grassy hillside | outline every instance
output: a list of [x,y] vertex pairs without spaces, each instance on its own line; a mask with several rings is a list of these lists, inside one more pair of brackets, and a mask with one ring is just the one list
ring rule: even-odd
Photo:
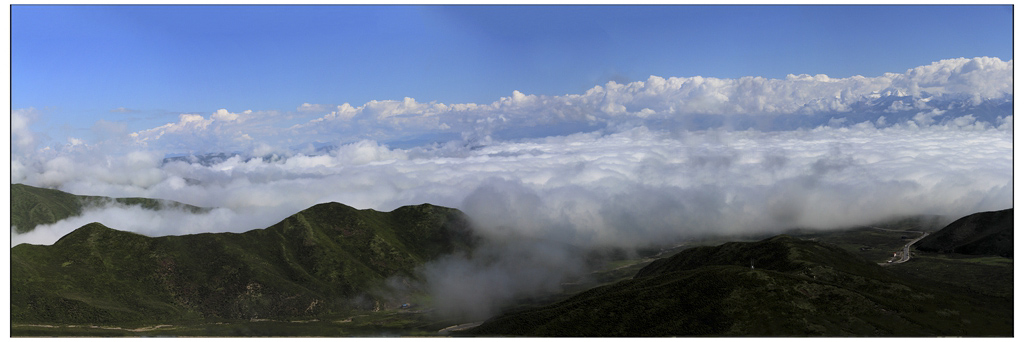
[[695,269],[707,265],[731,265],[757,269],[767,269],[782,272],[806,272],[817,267],[821,267],[853,274],[874,277],[887,277],[875,264],[852,255],[833,245],[821,244],[813,241],[797,239],[786,235],[779,235],[756,243],[738,242],[730,242],[717,246],[706,246],[696,247],[663,259],[656,260],[636,274],[635,279],[668,273]]
[[302,211],[268,228],[244,233],[211,233],[153,238],[108,228],[98,223],[89,224],[63,237],[52,246],[20,245],[11,249],[11,316],[14,323],[58,323],[163,322],[167,320],[242,319],[294,317],[312,318],[359,308],[365,309],[398,304],[389,301],[387,295],[368,290],[379,288],[384,280],[395,275],[414,276],[413,269],[425,261],[456,250],[467,250],[474,242],[463,214],[457,210],[429,205],[407,206],[388,213],[356,209],[337,203],[325,203]]
[[1012,304],[993,302],[980,303],[972,299],[902,280],[881,267],[837,247],[785,236],[749,243],[727,243],[720,246],[688,249],[669,258],[656,261],[639,271],[633,279],[595,288],[554,304],[501,315],[463,333],[471,335],[556,336],[945,336],[1012,336]]
[[[1013,259],[999,256],[925,252],[920,250],[912,250],[912,258],[906,263],[895,265],[888,265],[885,269],[897,277],[947,292],[968,296],[974,300],[984,302],[1013,303]],[[872,262],[883,263],[891,259],[893,252],[900,250],[921,231],[929,231],[933,234],[948,224],[932,224],[928,218],[916,219],[894,222],[873,224],[879,228],[863,227],[846,230],[804,233],[799,237],[833,244]]]
[[51,224],[69,217],[81,215],[84,208],[114,202],[126,205],[140,205],[143,209],[158,210],[172,208],[201,212],[207,209],[172,201],[143,198],[113,198],[97,196],[80,196],[53,189],[39,188],[21,184],[11,184],[11,224],[19,234],[31,231],[38,225]]
[[937,232],[923,239],[915,245],[918,250],[930,252],[967,254],[972,255],[992,255],[1006,257],[1013,257],[1013,208],[998,211],[975,213],[956,220]]

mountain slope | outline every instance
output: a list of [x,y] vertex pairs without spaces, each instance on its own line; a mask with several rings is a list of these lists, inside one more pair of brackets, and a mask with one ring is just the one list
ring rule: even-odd
[[[458,250],[468,249],[474,242],[464,215],[457,210],[429,205],[403,207],[388,213],[356,209],[337,203],[325,203],[302,211],[268,228],[241,233],[211,233],[153,238],[108,228],[98,223],[86,225],[60,239],[52,246],[20,245],[11,249],[11,313],[13,322],[42,322],[85,323],[157,321],[171,319],[309,317],[349,310],[362,305],[372,307],[385,299],[380,295],[366,293],[389,277],[399,275],[414,277],[413,269],[425,261]],[[362,295],[368,302],[351,301]]]
[[1013,257],[1013,208],[997,211],[975,213],[956,220],[937,232],[926,237],[916,244],[918,250],[930,252],[955,253],[974,255],[993,255],[1007,257]]
[[709,265],[731,265],[757,269],[767,269],[782,272],[806,273],[814,269],[825,268],[867,277],[882,278],[889,276],[874,264],[851,255],[844,250],[833,245],[822,244],[812,241],[793,238],[786,235],[781,235],[756,243],[730,242],[717,246],[706,246],[696,247],[663,259],[656,260],[638,272],[634,278],[641,278],[674,272],[690,270]]
[[728,243],[720,246],[693,248],[653,263],[640,270],[634,278],[589,290],[552,305],[499,315],[464,333],[470,335],[569,336],[933,336],[937,335],[1012,336],[1012,306],[997,309],[900,280],[880,267],[839,248],[785,236],[779,236],[753,243]]
[[11,184],[11,225],[15,227],[16,233],[25,233],[31,231],[38,225],[51,224],[69,217],[81,215],[83,209],[92,206],[97,206],[112,202],[127,205],[139,205],[143,208],[151,210],[172,209],[180,209],[195,212],[202,212],[208,209],[172,201],[143,198],[113,198],[98,196],[80,196],[53,189],[40,188],[21,184]]

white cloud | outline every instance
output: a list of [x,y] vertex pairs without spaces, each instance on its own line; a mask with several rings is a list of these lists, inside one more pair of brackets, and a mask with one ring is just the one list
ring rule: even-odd
[[434,102],[428,103],[420,103],[411,97],[406,97],[403,101],[388,100],[380,101],[374,100],[358,107],[354,107],[347,103],[337,106],[337,110],[311,122],[317,122],[337,120],[349,120],[357,116],[373,120],[388,121],[395,122],[401,119],[408,119],[411,117],[423,117],[435,115],[450,110],[447,105]]
[[39,114],[34,108],[12,110],[11,115],[11,132],[12,144],[15,154],[19,154],[31,153],[37,142],[36,134],[32,132],[29,126]]
[[[676,125],[702,121],[700,115],[719,116],[726,119],[745,116],[770,118],[790,114],[790,124],[810,128],[826,123],[812,114],[824,113],[838,120],[849,114],[858,115],[857,121],[876,120],[884,114],[912,112],[909,116],[934,110],[946,110],[952,101],[965,101],[972,106],[984,102],[1012,99],[1012,61],[1004,62],[996,58],[979,57],[944,60],[898,73],[889,73],[875,77],[830,78],[826,75],[790,75],[784,79],[768,79],[760,77],[725,79],[702,77],[668,77],[650,76],[647,80],[621,84],[614,82],[594,87],[583,94],[556,96],[530,95],[517,91],[490,104],[465,104],[421,103],[409,98],[399,101],[372,101],[356,108],[346,103],[333,112],[292,128],[295,134],[307,133],[316,127],[316,134],[332,133],[351,134],[362,131],[375,131],[378,135],[363,138],[385,139],[412,132],[444,131],[471,132],[481,138],[496,131],[564,123],[618,125],[654,121]],[[334,122],[336,126],[322,126]]]
[[998,128],[1002,130],[1007,130],[1012,131],[1013,129],[1013,115],[1009,115],[1007,116],[998,118],[997,123],[999,125]]
[[706,77],[669,77],[651,76],[645,80],[623,84],[612,82],[594,87],[581,94],[554,96],[526,94],[516,91],[489,104],[421,102],[409,97],[399,100],[374,100],[358,106],[343,102],[328,113],[297,124],[293,120],[330,110],[329,105],[304,103],[296,108],[297,116],[282,116],[266,112],[233,113],[221,108],[207,117],[197,114],[182,114],[177,122],[129,134],[136,143],[169,152],[222,151],[285,150],[305,144],[332,142],[350,142],[365,139],[383,142],[414,140],[437,141],[461,136],[465,140],[528,138],[595,130],[608,127],[613,131],[628,127],[644,126],[683,130],[718,128],[780,130],[815,127],[827,124],[851,125],[865,121],[896,123],[917,117],[918,124],[943,123],[972,113],[977,122],[997,125],[997,117],[1012,115],[1012,110],[1001,106],[995,114],[973,113],[970,107],[989,101],[995,106],[1012,99],[1012,61],[1002,61],[996,58],[981,57],[949,59],[895,73],[871,77],[832,78],[826,75],[790,75],[783,79],[756,77],[725,79]]
[[180,114],[178,122],[170,123],[157,127],[127,134],[132,144],[142,146],[148,149],[175,153],[194,152],[236,151],[241,150],[252,151],[261,143],[268,141],[277,141],[282,129],[273,127],[286,118],[279,117],[278,112],[245,110],[239,113],[231,112],[225,109],[220,109],[205,117],[200,114]]
[[943,114],[944,111],[936,109],[926,112],[921,112],[914,116],[913,119],[916,122],[921,125],[925,125],[925,126],[933,124],[935,122],[934,118],[939,115]]
[[142,142],[160,139],[164,134],[171,133],[176,133],[193,134],[196,132],[204,130],[215,120],[211,119],[206,119],[202,116],[197,114],[180,114],[178,123],[170,123],[154,128],[134,133],[137,138]]
[[961,58],[938,61],[926,66],[922,66],[908,70],[906,73],[894,78],[894,83],[910,91],[910,95],[919,95],[922,91],[938,95],[949,94],[963,94],[970,97],[977,105],[982,99],[997,98],[1012,93],[1013,77],[1012,79],[1013,64],[1012,60],[1004,62],[997,58],[986,57],[970,58]]
[[340,120],[347,121],[353,118],[360,112],[363,107],[359,109],[353,107],[348,103],[344,103],[344,104],[337,106],[337,110],[332,112],[328,114],[323,117],[313,120],[312,123],[327,121]]
[[715,232],[770,230],[797,226],[829,228],[905,214],[928,213],[955,215],[1012,206],[1012,132],[978,124],[972,117],[961,117],[946,125],[925,126],[910,122],[880,129],[869,122],[847,127],[780,132],[732,131],[662,132],[640,127],[613,134],[592,133],[472,146],[455,143],[409,149],[391,149],[371,141],[356,142],[319,154],[297,154],[269,160],[232,157],[208,166],[180,161],[163,164],[156,154],[139,152],[96,160],[90,155],[62,155],[39,163],[18,164],[19,182],[56,187],[75,193],[112,196],[155,197],[232,210],[270,210],[283,216],[324,201],[336,201],[362,208],[390,210],[402,205],[426,202],[462,208],[481,221],[481,232],[491,235],[512,234],[585,245],[617,244],[632,245]]
[[221,121],[233,121],[239,119],[239,114],[229,112],[225,109],[220,109],[211,115],[211,119]]

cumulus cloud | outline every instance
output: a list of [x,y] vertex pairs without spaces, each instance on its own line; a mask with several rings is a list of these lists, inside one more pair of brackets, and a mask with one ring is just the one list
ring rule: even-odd
[[337,110],[303,124],[295,125],[290,129],[294,132],[301,132],[312,133],[319,136],[333,138],[340,136],[357,136],[361,138],[381,138],[386,139],[393,136],[398,132],[404,135],[419,132],[432,132],[448,130],[452,127],[442,121],[437,115],[450,112],[451,107],[437,102],[421,103],[407,96],[403,101],[388,100],[380,101],[375,100],[358,107],[354,107],[348,103],[337,106]]
[[1013,78],[1012,80],[1013,60],[1004,62],[997,58],[980,57],[971,59],[961,58],[939,61],[926,66],[922,66],[908,70],[905,74],[894,77],[894,84],[903,89],[909,90],[911,95],[919,96],[923,93],[938,95],[954,94],[971,98],[978,105],[982,100],[1001,97],[1012,93]]
[[[181,114],[179,121],[131,134],[138,144],[178,151],[201,151],[213,144],[231,150],[252,151],[265,144],[279,150],[304,144],[368,139],[387,143],[416,139],[430,142],[458,138],[473,140],[530,138],[590,131],[611,127],[659,126],[687,130],[714,128],[772,130],[788,130],[829,124],[843,126],[866,121],[897,122],[918,117],[923,121],[943,122],[972,113],[978,121],[995,124],[998,117],[1012,115],[1012,78],[1013,62],[986,57],[943,60],[897,73],[866,77],[833,78],[826,75],[789,75],[781,80],[753,76],[731,79],[704,77],[665,77],[652,75],[643,81],[597,85],[581,94],[553,96],[526,94],[516,91],[489,104],[421,102],[409,97],[399,100],[374,100],[358,106],[348,103],[332,107],[322,104],[304,103],[296,108],[297,116],[279,116],[253,112],[232,113],[222,108],[208,117],[198,114]],[[996,111],[986,110],[984,115],[970,111],[976,106],[996,107]],[[299,118],[308,118],[304,122],[294,123]]]
[[155,140],[161,138],[164,134],[171,133],[194,132],[206,129],[213,121],[213,119],[206,119],[202,116],[197,114],[180,114],[178,123],[170,123],[154,128],[132,133],[132,137],[138,138],[140,142],[145,142],[148,140]]
[[11,135],[12,151],[15,155],[32,153],[36,146],[37,141],[36,134],[28,127],[39,113],[33,108],[27,109],[20,109],[11,111]]
[[252,110],[247,110],[241,113],[232,113],[224,109],[220,109],[211,115],[211,119],[219,121],[233,121],[244,120],[246,116],[252,114]]
[[356,108],[345,103],[336,111],[294,128],[304,129],[316,125],[362,119],[366,123],[362,127],[377,125],[394,129],[453,130],[465,132],[483,127],[487,134],[497,130],[568,122],[614,124],[648,120],[693,121],[702,119],[701,115],[726,116],[750,115],[764,117],[795,115],[790,120],[804,121],[803,127],[812,128],[824,123],[813,119],[814,114],[840,115],[834,119],[843,120],[842,115],[858,110],[856,121],[877,120],[883,113],[904,113],[908,116],[933,110],[942,110],[958,101],[967,101],[975,106],[987,101],[1005,101],[1012,96],[1012,61],[1003,62],[997,58],[980,57],[944,60],[908,70],[902,74],[890,73],[875,77],[854,76],[847,78],[831,78],[826,75],[790,75],[783,79],[769,79],[761,77],[726,79],[703,77],[669,77],[651,76],[646,80],[623,84],[612,82],[594,87],[584,93],[559,96],[528,95],[517,91],[490,104],[466,104],[420,103],[409,97],[399,101],[372,101]]
[[287,143],[293,140],[286,137],[278,139],[281,129],[275,127],[283,118],[273,111],[259,111],[247,110],[240,112],[232,112],[226,109],[219,109],[208,116],[190,113],[179,114],[178,121],[152,128],[127,134],[126,138],[134,145],[151,150],[155,150],[177,153],[187,152],[252,151],[260,146],[265,140],[275,142],[277,149],[281,148],[280,143]]

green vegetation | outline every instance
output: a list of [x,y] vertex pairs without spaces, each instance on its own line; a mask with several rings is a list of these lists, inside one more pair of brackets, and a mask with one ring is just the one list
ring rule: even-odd
[[[356,209],[337,203],[327,203],[308,208],[268,228],[241,233],[213,233],[152,238],[108,228],[97,222],[81,227],[50,246],[20,245],[11,249],[11,332],[13,336],[437,336],[445,328],[467,323],[434,315],[429,295],[416,288],[416,267],[446,254],[471,251],[477,243],[461,211],[426,204],[399,208],[389,213]],[[752,242],[694,241],[665,250],[653,247],[631,253],[623,250],[582,251],[598,270],[562,284],[562,292],[522,299],[478,327],[450,333],[457,336],[1013,336],[1013,264],[1011,258],[916,251],[909,262],[885,267],[878,266],[920,231],[935,218],[909,218],[869,227],[834,231],[800,231]],[[12,185],[12,215],[31,223],[72,216],[86,206],[111,200],[157,210],[171,204],[199,211],[203,208],[146,199],[115,199],[73,195],[54,190]]]
[[750,243],[728,243],[715,247],[696,247],[650,263],[632,279],[592,289],[551,305],[502,314],[462,333],[468,335],[567,336],[947,336],[1012,336],[1012,305],[985,306],[990,303],[905,280],[881,267],[835,246],[784,236]]
[[817,241],[837,246],[866,260],[878,263],[887,261],[892,258],[894,252],[901,250],[909,240],[903,238],[916,238],[922,234],[910,227],[904,227],[908,230],[885,230],[867,227],[860,227],[845,230],[796,234],[793,235],[800,238]]
[[113,198],[97,196],[80,196],[52,189],[41,188],[20,184],[11,184],[11,225],[15,227],[16,233],[25,233],[31,231],[38,225],[51,224],[67,218],[80,215],[84,209],[93,206],[98,206],[112,202],[130,206],[137,205],[149,210],[176,209],[188,210],[196,213],[208,211],[208,209],[172,201],[142,198]]
[[428,260],[460,250],[469,250],[474,241],[463,214],[457,210],[429,205],[407,206],[388,213],[356,209],[337,203],[325,203],[302,211],[268,228],[244,233],[212,233],[152,238],[108,228],[98,223],[89,224],[63,237],[52,246],[20,245],[11,249],[11,313],[13,323],[30,324],[162,324],[167,321],[206,321],[266,319],[313,319],[350,313],[354,311],[396,307],[409,298],[382,291],[384,280],[392,276],[415,277],[414,268]]
[[1013,303],[1013,259],[993,256],[973,256],[969,255],[916,252],[909,262],[888,269],[893,273],[902,277],[945,289],[947,292],[958,293],[989,301],[1008,303]]

